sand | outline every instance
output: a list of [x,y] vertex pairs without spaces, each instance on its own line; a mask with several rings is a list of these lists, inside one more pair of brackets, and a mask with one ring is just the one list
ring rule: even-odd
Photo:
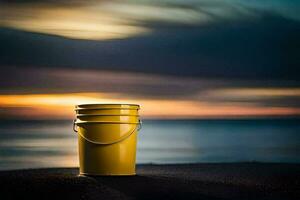
[[300,164],[274,164],[252,163],[238,163],[224,164],[193,164],[171,165],[137,165],[137,175],[130,177],[78,177],[78,168],[59,168],[37,169],[6,171],[0,171],[0,199],[68,199],[72,200],[81,199],[209,199],[257,199],[300,199]]

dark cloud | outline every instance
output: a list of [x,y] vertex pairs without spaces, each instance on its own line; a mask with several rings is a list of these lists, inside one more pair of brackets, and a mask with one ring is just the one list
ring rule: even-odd
[[[218,92],[220,88],[210,88],[212,89],[205,90],[199,95],[198,100],[218,104],[218,103],[222,104],[226,103],[231,104],[240,104],[251,105],[251,104],[264,107],[290,107],[299,108],[300,106],[300,94],[290,95],[283,95],[285,94],[278,95],[274,95],[276,94],[266,96],[257,94],[250,94],[242,96],[237,95],[233,92],[229,95],[225,96],[221,95],[209,95],[210,91],[215,91],[212,93],[216,93]],[[231,82],[237,86],[240,83],[236,82]],[[261,88],[263,84],[261,81],[261,85],[256,88]],[[268,88],[263,88],[267,90],[269,89],[272,90],[272,87]],[[247,88],[240,87],[241,90],[246,89],[248,88],[246,87]],[[284,90],[287,89],[291,89],[289,88],[284,88],[285,87],[281,88]],[[227,90],[227,85],[223,89]],[[296,90],[299,92],[299,88]],[[252,84],[247,84],[250,85]]]
[[146,26],[157,27],[153,33],[142,36],[119,40],[97,41],[71,40],[53,36],[26,32],[5,28],[0,28],[0,63],[1,67],[14,66],[24,67],[29,66],[61,67],[80,68],[85,69],[89,68],[105,70],[131,71],[137,72],[213,78],[260,79],[276,79],[299,80],[299,67],[300,61],[297,53],[300,46],[300,22],[273,15],[265,15],[264,18],[213,24],[205,26],[156,25],[150,23]]
[[292,107],[299,108],[300,106],[300,96],[297,96],[293,97],[282,97],[266,99],[265,101],[257,101],[258,104],[263,106],[274,107]]
[[51,68],[32,68],[22,69],[14,67],[9,68],[4,70],[0,70],[2,76],[6,78],[6,81],[0,82],[0,94],[8,94],[57,93],[66,93],[89,92],[112,93],[119,94],[122,96],[134,98],[134,97],[145,98],[175,98],[192,99],[198,92],[212,88],[217,88],[231,85],[228,82],[220,80],[197,79],[180,77],[164,76],[151,74],[115,72],[96,70],[91,70]]

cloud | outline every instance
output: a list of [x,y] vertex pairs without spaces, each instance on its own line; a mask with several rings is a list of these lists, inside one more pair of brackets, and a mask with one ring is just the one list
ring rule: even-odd
[[[295,13],[293,3],[282,3],[237,1],[184,1],[145,1],[141,2],[123,1],[72,1],[65,2],[61,1],[14,1],[14,3],[2,2],[0,6],[4,8],[0,14],[0,66],[31,66],[86,68],[105,70],[113,70],[186,76],[190,76],[206,78],[265,79],[276,79],[299,80],[299,70],[298,47],[300,43],[300,21],[283,13]],[[63,37],[81,39],[83,40],[71,40]],[[94,38],[101,41],[89,41]],[[282,13],[280,7],[275,5],[282,5]]]
[[190,98],[198,91],[202,89],[208,89],[211,87],[224,87],[227,83],[221,80],[215,80],[188,78],[184,78],[169,76],[164,76],[153,74],[122,72],[118,72],[98,70],[68,69],[70,68],[27,68],[22,69],[15,67],[11,67],[9,68],[0,70],[0,71],[4,78],[0,85],[0,93],[5,94],[13,94],[22,93],[26,94],[35,93],[63,93],[86,92],[93,92],[122,94],[122,97],[128,97],[132,98],[137,97],[155,98],[159,97],[164,99],[186,97]]
[[247,86],[243,87],[239,87],[237,83],[235,87],[225,87],[220,89],[208,90],[203,93],[198,97],[202,99],[208,101],[218,103],[216,102],[223,103],[225,102],[230,103],[238,103],[253,104],[262,106],[267,107],[300,107],[300,87],[276,87],[274,84],[273,87],[266,87],[264,86],[266,82],[261,82],[260,86],[252,87]]
[[[26,113],[35,113],[39,116],[51,112],[53,107],[39,107],[38,101],[54,106],[61,106],[60,101],[64,102],[63,106],[69,106],[69,115],[75,101],[97,101],[101,100],[116,101],[121,100],[142,102],[149,116],[163,116],[165,111],[169,115],[195,116],[248,115],[290,115],[299,114],[299,90],[300,86],[298,49],[300,42],[300,22],[294,6],[289,0],[285,3],[277,1],[271,2],[233,0],[221,1],[144,1],[140,2],[128,1],[20,1],[1,1],[0,26],[0,71],[1,75],[0,92],[2,111],[5,115],[14,113],[21,108],[23,117]],[[166,109],[157,108],[158,103]],[[26,98],[27,104],[22,103]],[[180,112],[174,108],[180,108]]]
[[179,26],[163,27],[157,28],[156,32],[148,35],[120,40],[113,40],[97,42],[93,41],[87,41],[69,40],[58,37],[29,33],[4,28],[0,29],[0,66],[19,66],[23,67],[30,66],[89,68],[105,70],[113,70],[175,75],[211,78],[281,79],[294,80],[299,80],[299,61],[297,51],[300,40],[298,36],[300,32],[300,23],[275,16],[267,16],[260,20],[216,24],[204,27],[198,26],[193,27]]
[[6,1],[0,5],[2,8],[0,15],[0,26],[10,28],[32,32],[60,36],[73,39],[96,40],[101,40],[127,38],[150,33],[156,29],[150,24],[191,25],[196,26],[222,22],[228,20],[239,20],[256,17],[260,13],[240,5],[227,2],[214,1],[210,2],[206,1],[193,2],[187,1],[171,1],[157,2],[146,1],[142,2],[114,1],[39,1],[13,1],[13,3]]
[[82,6],[84,5],[76,6],[78,4],[66,6],[60,4],[56,5],[56,3],[42,3],[34,3],[11,5],[13,4],[6,4],[2,5],[3,9],[0,15],[0,26],[33,32],[54,35],[60,36],[68,38],[79,39],[102,40],[107,39],[124,38],[147,32],[149,31],[144,27],[134,25],[133,21],[124,20],[119,17],[115,17],[110,13],[101,8],[97,9],[94,5],[95,4]]
[[247,106],[251,105],[285,107],[300,107],[299,101],[300,95],[300,91],[299,82],[289,81],[273,81],[265,80],[257,81],[241,80],[190,78],[188,77],[179,77],[139,73],[130,73],[95,70],[63,69],[58,68],[54,69],[48,68],[31,68],[25,69],[11,68],[0,71],[4,78],[0,85],[0,94],[4,95],[27,94],[59,94],[90,93],[101,94],[100,97],[106,99],[112,98],[115,99],[128,99],[165,100],[170,101],[175,99],[179,101],[189,101],[217,105],[243,105]]

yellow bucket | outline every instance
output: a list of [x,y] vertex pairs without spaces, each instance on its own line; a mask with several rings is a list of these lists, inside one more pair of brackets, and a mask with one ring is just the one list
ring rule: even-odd
[[[78,134],[79,157],[80,171],[80,175],[135,175],[136,148],[137,138],[137,133],[141,126],[140,120],[138,115],[116,116],[118,115],[97,115],[93,114],[89,115],[78,114],[76,120],[74,120],[74,129]],[[137,110],[139,109],[138,105],[122,104],[87,104],[76,106],[76,109],[97,109],[114,107],[112,109],[122,109],[122,107],[133,107]]]

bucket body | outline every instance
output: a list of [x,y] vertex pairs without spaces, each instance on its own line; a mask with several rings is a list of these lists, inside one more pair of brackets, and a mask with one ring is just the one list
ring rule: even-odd
[[[137,135],[140,124],[139,117],[136,115],[121,116],[123,115],[110,115],[78,114],[74,125],[76,126],[75,131],[78,132],[78,140],[79,154],[80,174],[83,175],[99,175],[103,176],[112,175],[135,175],[136,150],[137,142]],[[108,108],[111,104],[93,104],[93,106],[84,106],[80,109],[94,109],[95,105],[98,109],[102,105]]]
[[134,123],[138,123],[139,121],[139,116],[135,115],[100,115],[77,115],[77,119],[81,121],[85,121],[89,122],[93,121],[104,122],[123,122]]

